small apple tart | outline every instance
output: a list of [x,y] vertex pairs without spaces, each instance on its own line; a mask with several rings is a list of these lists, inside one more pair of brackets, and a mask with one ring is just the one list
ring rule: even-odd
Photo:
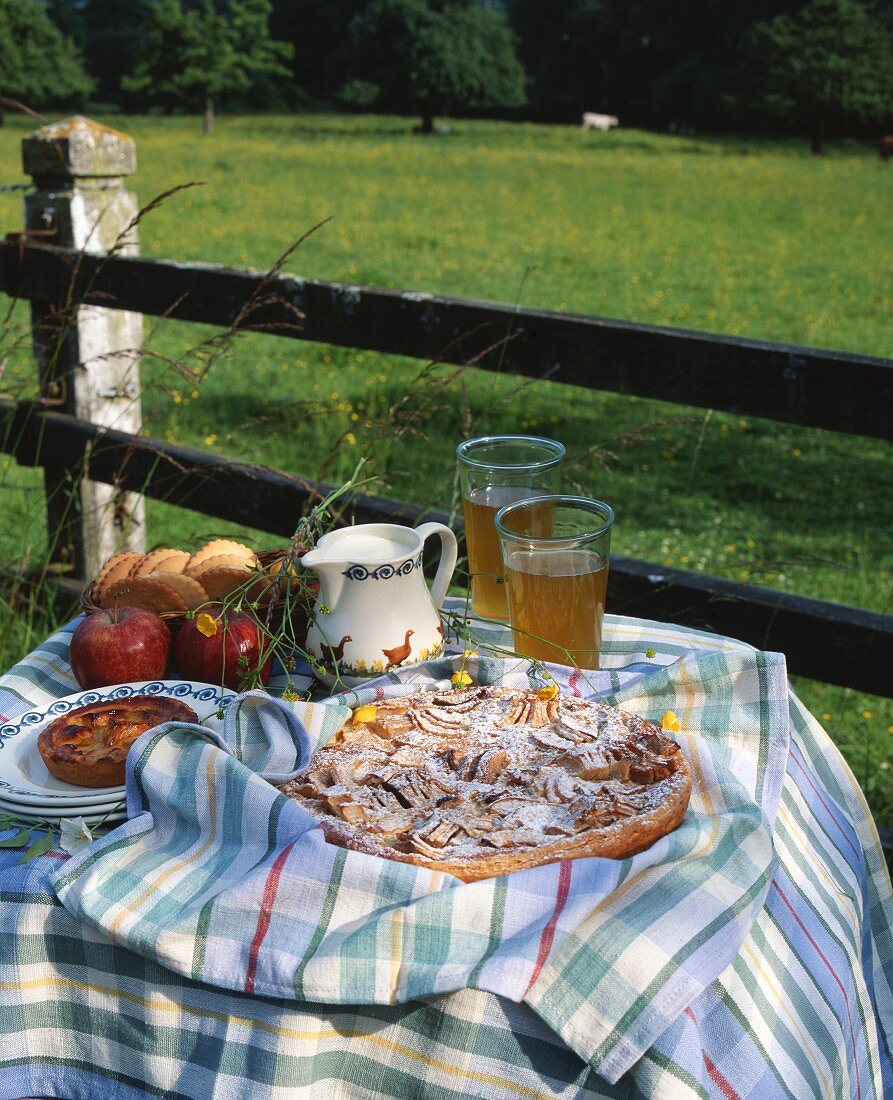
[[38,738],[38,750],[50,774],[57,779],[79,786],[94,788],[124,785],[127,753],[133,742],[144,732],[167,721],[198,723],[196,711],[182,701],[165,696],[133,695],[126,698],[99,701],[73,710],[53,721],[42,730]]

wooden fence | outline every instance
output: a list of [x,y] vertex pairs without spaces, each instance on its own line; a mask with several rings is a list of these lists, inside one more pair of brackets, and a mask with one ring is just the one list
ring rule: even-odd
[[[422,294],[117,255],[102,255],[12,235],[0,247],[0,292],[31,302],[36,315],[69,317],[84,305],[184,320],[450,363],[475,362],[487,370],[498,358],[481,354],[501,340],[499,369],[530,377],[834,431],[889,439],[893,433],[893,361],[793,346]],[[282,536],[291,535],[292,518],[330,486],[97,424],[73,414],[64,397],[25,403],[0,402],[0,447],[22,464],[42,467],[57,490],[73,470],[83,470],[92,481],[145,495]],[[874,694],[893,696],[893,617],[641,561],[614,556],[607,595],[611,611],[695,625],[785,653],[792,673]],[[359,495],[351,512],[360,521],[390,519],[409,523],[445,516],[400,502]]]
[[[283,275],[271,280],[255,273],[121,257],[99,257],[36,243],[7,242],[0,247],[0,291],[33,301],[88,304],[255,330],[426,359],[464,362],[511,330],[501,369],[601,389],[889,439],[893,418],[893,363],[883,360],[462,300],[305,280]],[[787,653],[791,672],[881,695],[893,695],[893,617],[635,560],[613,558],[608,602],[614,611],[695,624]],[[88,477],[286,537],[291,518],[326,486],[179,446],[102,427],[37,404],[1,405],[3,448],[25,464],[76,469],[85,463]],[[363,495],[353,504],[357,519],[419,520],[421,508]],[[302,329],[295,329],[294,308],[306,317]]]

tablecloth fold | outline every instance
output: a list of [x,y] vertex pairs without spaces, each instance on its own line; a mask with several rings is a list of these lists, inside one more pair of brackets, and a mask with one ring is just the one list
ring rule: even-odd
[[145,734],[127,757],[130,820],[63,865],[53,880],[57,895],[69,911],[132,950],[188,977],[224,988],[294,1000],[352,1004],[390,1004],[469,987],[528,1003],[559,1036],[610,1082],[618,1079],[735,957],[763,903],[774,866],[772,830],[788,753],[788,691],[783,657],[754,651],[722,652],[704,649],[611,673],[580,674],[554,666],[550,668],[564,690],[603,699],[657,721],[666,710],[674,710],[684,731],[677,736],[693,769],[691,806],[679,830],[629,860],[579,859],[467,885],[441,873],[332,847],[307,814],[242,761],[246,759],[276,777],[302,765],[308,747],[328,741],[356,702],[445,684],[461,662],[478,682],[528,685],[537,675],[527,662],[484,657],[446,659],[397,673],[345,698],[313,703],[282,703],[254,695],[225,727],[226,748],[192,726],[170,724]]

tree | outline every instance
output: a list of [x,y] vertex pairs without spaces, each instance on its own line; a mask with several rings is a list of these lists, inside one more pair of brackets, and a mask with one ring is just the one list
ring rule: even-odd
[[131,77],[122,79],[123,90],[144,96],[145,101],[159,103],[168,110],[180,103],[193,103],[202,107],[204,132],[213,131],[215,99],[230,93],[247,91],[260,76],[292,77],[285,63],[292,55],[290,44],[274,41],[269,34],[270,0],[231,0],[227,12],[217,12],[212,0],[202,0],[200,6],[184,11],[180,0],[160,0],[150,13],[146,26],[144,56]]
[[813,153],[820,153],[828,135],[855,125],[870,123],[882,124],[893,108],[893,38],[883,20],[858,0],[814,0],[793,14],[786,13],[754,28],[750,43],[750,67],[755,75],[762,74],[759,84],[762,104],[771,117],[802,128],[808,132]]
[[350,30],[352,21],[360,16],[366,5],[366,0],[301,0],[274,0],[270,26],[275,37],[290,42],[294,48],[293,73],[305,96],[327,106],[335,106],[337,94],[353,67],[354,48]]
[[509,10],[511,26],[518,36],[520,57],[528,77],[528,98],[534,117],[549,119],[578,120],[583,109],[616,113],[619,106],[616,83],[611,70],[615,63],[622,25],[614,17],[610,0],[552,0],[548,5],[539,0],[512,0]]
[[[93,84],[85,71],[80,55],[71,40],[62,34],[48,15],[45,8],[34,0],[0,0],[0,97],[33,107],[62,106],[80,106],[91,90]],[[2,121],[2,102],[0,102],[0,121]]]
[[[528,99],[535,118],[579,121],[581,110],[594,110],[621,116],[621,122],[664,127],[671,122],[710,127],[732,124],[739,129],[755,116],[754,104],[746,99],[753,82],[752,75],[737,68],[742,42],[753,25],[803,4],[805,0],[690,0],[683,4],[670,4],[663,0],[538,0],[508,0],[509,20],[519,39],[519,55],[529,77]],[[744,93],[734,102],[739,87]]]
[[126,110],[133,106],[122,93],[122,79],[134,71],[143,56],[144,28],[154,0],[46,0],[51,17],[63,33],[74,41],[84,56],[87,69],[95,85],[92,96],[101,103],[120,105]]
[[471,0],[373,0],[354,24],[354,34],[358,60],[354,90],[365,89],[367,101],[389,109],[411,109],[421,115],[423,132],[432,133],[434,113],[444,108],[479,108],[521,105],[524,101],[524,73],[515,53],[514,38],[501,11],[480,8]]

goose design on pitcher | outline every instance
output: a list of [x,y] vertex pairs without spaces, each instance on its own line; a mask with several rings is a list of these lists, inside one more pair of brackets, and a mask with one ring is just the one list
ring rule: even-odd
[[345,644],[353,639],[348,635],[344,635],[336,646],[326,646],[322,647],[324,652],[326,663],[333,666],[342,661],[344,648]]
[[[454,532],[440,523],[425,523],[415,529],[396,524],[364,524],[328,532],[300,562],[319,576],[320,588],[311,619],[306,646],[308,654],[319,663],[316,673],[326,684],[353,687],[391,668],[440,655],[443,650],[443,630],[439,613],[456,564],[457,548]],[[430,591],[422,569],[424,541],[436,534],[441,540],[441,559]]]
[[411,651],[411,647],[409,643],[409,639],[414,633],[413,629],[408,629],[405,635],[404,644],[393,649],[383,649],[382,652],[387,660],[387,667],[399,665],[408,659]]

